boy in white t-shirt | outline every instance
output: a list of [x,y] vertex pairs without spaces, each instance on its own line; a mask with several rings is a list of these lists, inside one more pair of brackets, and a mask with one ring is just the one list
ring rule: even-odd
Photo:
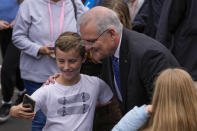
[[[56,130],[59,131],[63,130],[72,131],[91,131],[92,129],[94,113],[97,101],[103,104],[107,103],[112,98],[113,94],[109,86],[102,80],[96,77],[80,74],[80,69],[82,64],[85,60],[85,48],[83,45],[83,41],[77,33],[65,32],[56,40],[55,44],[55,48],[56,60],[58,67],[62,73],[55,81],[55,84],[44,85],[42,88],[40,88],[31,95],[31,98],[36,101],[35,112],[41,109],[47,117],[46,125],[44,126],[43,131],[52,131]],[[29,119],[33,118],[35,113],[26,113],[32,108],[24,108],[21,103],[20,105],[11,107],[10,114],[15,117],[20,117]]]

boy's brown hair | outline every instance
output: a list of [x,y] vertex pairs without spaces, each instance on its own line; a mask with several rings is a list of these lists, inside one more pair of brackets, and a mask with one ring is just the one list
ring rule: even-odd
[[[79,34],[72,32],[65,32],[61,34],[58,38],[55,43],[55,49],[57,48],[61,50],[61,51],[65,51],[66,52],[72,50],[70,49],[75,49],[79,51],[81,57],[84,58],[85,54],[85,49],[84,42],[81,38]],[[56,51],[55,52],[56,54]]]

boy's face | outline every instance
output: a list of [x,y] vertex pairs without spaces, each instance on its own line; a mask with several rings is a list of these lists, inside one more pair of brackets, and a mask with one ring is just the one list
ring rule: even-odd
[[79,51],[75,49],[71,49],[71,50],[66,52],[62,51],[58,48],[56,48],[56,59],[57,65],[61,72],[65,82],[67,82],[71,83],[75,81],[79,78],[80,74],[81,65],[85,60],[84,58],[84,61],[80,55]]

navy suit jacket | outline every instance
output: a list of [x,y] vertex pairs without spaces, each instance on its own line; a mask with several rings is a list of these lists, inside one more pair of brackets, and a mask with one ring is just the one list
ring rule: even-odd
[[[119,63],[120,75],[120,81],[121,93],[124,101],[120,102],[122,113],[124,114],[134,107],[134,106],[138,106],[149,103],[152,97],[153,87],[153,82],[158,73],[164,69],[172,67],[178,67],[179,65],[177,61],[167,48],[166,49],[163,45],[149,37],[131,30],[123,29],[122,35],[122,39],[120,49]],[[111,58],[110,57],[103,60],[103,66],[102,73],[101,77],[111,86],[115,94],[116,94],[114,83],[114,79],[112,67]]]

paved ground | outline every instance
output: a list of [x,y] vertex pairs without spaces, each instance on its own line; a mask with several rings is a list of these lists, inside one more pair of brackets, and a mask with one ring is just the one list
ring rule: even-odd
[[[31,131],[31,120],[22,119],[16,118],[10,118],[9,120],[3,123],[0,123],[0,131]],[[13,98],[13,102],[16,98],[16,92]],[[0,95],[0,102],[2,99],[2,95]]]

